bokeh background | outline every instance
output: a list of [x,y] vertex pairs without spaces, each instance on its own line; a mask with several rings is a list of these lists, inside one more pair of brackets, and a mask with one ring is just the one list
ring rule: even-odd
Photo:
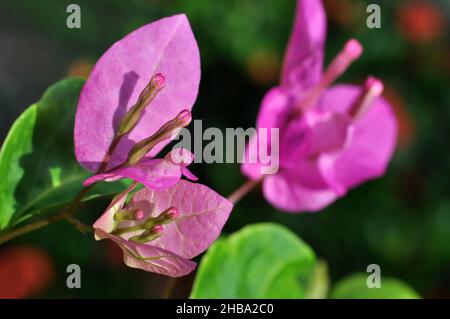
[[[364,45],[365,53],[339,81],[361,83],[369,73],[385,80],[385,94],[395,109],[400,129],[396,153],[386,176],[357,188],[322,212],[315,214],[287,214],[278,211],[265,202],[259,191],[255,191],[237,205],[225,228],[227,234],[251,223],[269,221],[280,223],[294,231],[315,250],[318,256],[328,262],[331,280],[335,281],[350,273],[365,271],[368,264],[380,264],[383,276],[398,277],[411,285],[425,297],[450,298],[450,95],[449,91],[450,61],[449,22],[450,2],[446,0],[426,1],[395,1],[325,0],[328,19],[327,62],[337,53],[348,38],[355,37]],[[95,61],[111,44],[139,26],[166,16],[182,12],[187,13],[200,47],[202,62],[202,80],[198,100],[194,108],[194,118],[203,120],[203,127],[253,127],[263,93],[278,82],[280,64],[290,31],[295,5],[295,0],[231,0],[223,1],[143,0],[121,1],[117,0],[77,1],[55,0],[1,0],[0,7],[0,143],[17,116],[28,106],[39,99],[44,90],[59,79],[69,76],[87,77]],[[0,297],[161,297],[168,284],[167,278],[124,267],[120,251],[109,242],[96,242],[89,236],[82,236],[73,227],[59,223],[0,246]],[[224,195],[228,195],[244,181],[236,164],[195,165],[193,170],[203,182]],[[366,28],[366,8],[369,3],[379,3],[382,9],[382,29]],[[69,290],[66,286],[66,266],[73,263],[80,264],[82,271],[82,288]],[[74,2],[81,6],[81,29],[66,29],[66,6]],[[178,281],[173,297],[188,297],[195,273]],[[95,202],[84,210],[101,213],[107,202]],[[99,215],[81,214],[81,218],[88,222]]]

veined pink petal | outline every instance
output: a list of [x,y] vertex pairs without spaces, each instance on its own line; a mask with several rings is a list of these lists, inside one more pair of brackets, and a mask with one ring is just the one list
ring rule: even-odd
[[328,188],[316,189],[307,187],[301,184],[299,179],[291,176],[289,171],[283,171],[273,175],[267,176],[263,182],[263,192],[266,199],[275,207],[281,210],[292,213],[307,212],[315,212],[324,208],[336,200],[338,196],[332,189]]
[[231,212],[233,204],[206,186],[199,184],[189,182],[181,179],[174,187],[161,191],[156,191],[149,189],[142,189],[133,196],[130,206],[139,205],[135,207],[141,209],[146,213],[145,218],[152,216],[156,216],[163,211],[170,207],[176,207],[179,211],[179,217],[174,221],[166,225],[162,236],[151,242],[151,245],[174,253],[184,258],[193,258],[208,248],[219,235]]
[[195,269],[196,263],[188,259],[183,258],[163,249],[150,245],[137,243],[132,241],[128,241],[120,237],[105,232],[99,229],[96,229],[96,237],[100,239],[107,238],[116,242],[123,251],[124,263],[130,267],[141,269],[145,271],[152,272],[168,276],[175,277],[185,276]]
[[[397,133],[397,124],[394,113],[386,100],[380,97],[374,100],[366,113],[359,118],[352,126],[352,130],[346,145],[342,151],[334,153],[323,154],[319,160],[322,171],[326,175],[329,180],[346,188],[351,188],[363,182],[383,175],[394,152],[395,148]],[[346,112],[351,106],[353,102],[361,92],[361,88],[351,85],[337,85],[326,91],[321,101],[320,108],[337,112]]]
[[[197,44],[188,21],[185,15],[175,15],[146,25],[131,33],[108,49],[98,61],[81,92],[75,122],[75,150],[77,159],[83,167],[91,171],[96,171],[103,160],[112,141],[120,121],[125,114],[135,103],[139,95],[152,76],[158,73],[163,74],[166,80],[166,86],[147,107],[141,119],[133,131],[122,139],[112,157],[108,169],[124,162],[132,145],[154,134],[162,125],[172,119],[183,109],[191,109],[197,95],[200,78],[200,60]],[[153,149],[150,155],[154,156],[167,142],[163,142]]]
[[318,83],[322,74],[323,68],[323,55],[326,32],[326,18],[324,9],[321,0],[298,0],[297,5],[294,24],[285,56],[281,80],[282,85],[287,86],[293,86],[300,90],[305,90]]

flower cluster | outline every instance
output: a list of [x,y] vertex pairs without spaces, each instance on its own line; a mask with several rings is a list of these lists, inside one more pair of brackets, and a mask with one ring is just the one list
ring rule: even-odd
[[[77,159],[82,166],[95,174],[83,183],[87,187],[101,181],[108,182],[126,178],[134,181],[129,188],[116,196],[106,211],[94,224],[96,239],[111,239],[123,249],[124,261],[128,266],[174,277],[188,274],[196,267],[191,259],[207,249],[219,235],[232,209],[232,203],[206,186],[182,180],[183,176],[194,181],[198,180],[186,167],[193,162],[193,154],[184,149],[174,149],[163,158],[155,158],[159,151],[183,128],[191,122],[192,116],[190,111],[197,95],[200,76],[200,65],[198,47],[186,17],[182,15],[176,15],[144,26],[114,44],[100,59],[86,82],[80,95],[75,124],[75,151]],[[146,187],[135,192],[138,184]]]
[[[196,267],[191,259],[206,250],[219,235],[231,212],[233,204],[206,186],[185,180],[198,180],[187,168],[193,161],[193,154],[182,148],[173,150],[160,159],[155,157],[182,128],[186,127],[192,120],[191,110],[197,96],[200,77],[200,59],[197,45],[186,17],[182,15],[175,15],[141,27],[113,45],[99,60],[89,77],[81,93],[75,121],[75,153],[80,164],[94,174],[83,183],[87,187],[102,181],[108,182],[126,178],[133,180],[130,187],[115,197],[105,212],[94,224],[96,239],[111,239],[122,249],[125,262],[128,266],[174,277],[185,275]],[[257,129],[279,129],[280,139],[275,141],[255,135],[247,146],[242,171],[249,179],[263,182],[263,192],[267,200],[276,207],[289,212],[318,211],[346,194],[349,189],[384,173],[395,148],[397,129],[395,118],[390,106],[382,97],[383,82],[370,75],[362,85],[331,85],[363,53],[362,45],[355,39],[349,40],[324,71],[323,64],[326,27],[326,17],[320,0],[298,0],[295,22],[285,57],[280,85],[270,90],[263,99],[257,122]],[[268,151],[275,142],[280,152],[280,170],[273,175],[261,175],[263,163],[252,151],[260,148],[262,142]]]

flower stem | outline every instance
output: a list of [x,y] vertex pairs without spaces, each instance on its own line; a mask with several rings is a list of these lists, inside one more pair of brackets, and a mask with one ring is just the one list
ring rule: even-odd
[[228,200],[235,204],[257,186],[262,182],[262,178],[257,180],[248,180],[232,193],[228,198]]
[[[92,227],[84,224],[72,216],[72,215],[81,202],[84,197],[91,189],[96,184],[95,183],[83,188],[71,204],[60,213],[14,229],[6,233],[0,235],[0,245],[19,236],[47,226],[49,224],[65,220],[75,226],[81,233],[92,232]],[[112,155],[123,136],[116,136],[113,140],[107,152],[96,173],[102,173],[106,168]]]
[[71,215],[67,213],[66,213],[64,217],[65,220],[70,223],[83,234],[89,233],[93,233],[94,231],[92,227],[83,223]]
[[44,227],[52,223],[60,221],[64,219],[66,217],[62,214],[58,214],[58,215],[51,216],[45,219],[39,220],[33,223],[27,224],[21,227],[14,229],[13,230],[2,235],[0,235],[0,244],[2,244],[17,237],[22,235],[33,231]]
[[22,235],[44,227],[50,224],[64,220],[72,224],[79,230],[83,233],[91,230],[90,227],[82,223],[76,219],[71,215],[79,205],[84,197],[93,186],[95,184],[92,184],[87,187],[83,188],[71,205],[58,214],[37,221],[14,229],[4,234],[0,235],[0,244],[2,244],[17,237]]

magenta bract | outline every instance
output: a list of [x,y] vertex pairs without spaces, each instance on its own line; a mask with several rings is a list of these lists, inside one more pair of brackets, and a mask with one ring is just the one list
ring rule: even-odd
[[[182,180],[172,187],[161,191],[152,190],[145,188],[131,195],[131,199],[126,203],[127,197],[133,189],[134,185],[117,196],[102,216],[95,222],[96,238],[100,240],[106,238],[113,240],[122,248],[125,262],[128,266],[174,277],[186,275],[195,268],[195,263],[189,260],[206,250],[219,235],[233,207],[232,203],[204,185],[192,183]],[[159,237],[148,242],[138,242],[132,239],[144,232],[148,224],[155,220],[154,224],[159,227],[156,221],[163,211],[170,211],[169,216],[175,216],[174,220],[157,229],[161,232]],[[134,221],[117,222],[116,214],[122,210],[134,210],[140,212]],[[129,232],[117,231],[129,228]]]

